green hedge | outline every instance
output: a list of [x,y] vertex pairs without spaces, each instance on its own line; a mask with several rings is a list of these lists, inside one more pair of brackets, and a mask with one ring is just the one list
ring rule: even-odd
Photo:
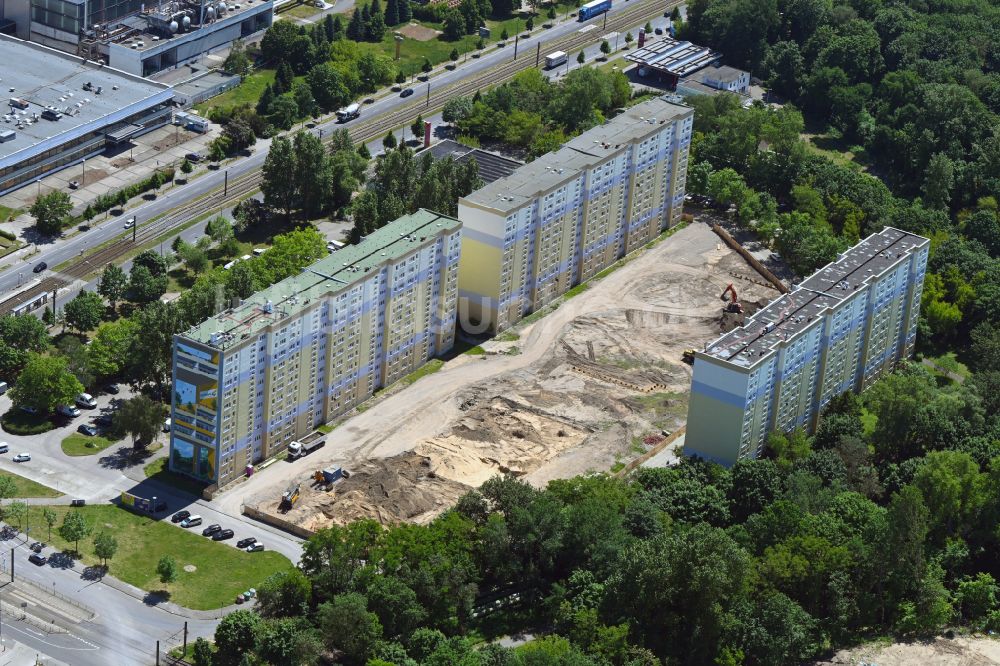
[[18,239],[14,233],[4,230],[0,230],[0,237],[4,238],[11,241],[15,241]]
[[173,167],[169,167],[154,173],[148,178],[120,190],[96,197],[93,203],[88,206],[83,215],[84,220],[88,220],[94,216],[118,206],[123,206],[131,199],[151,190],[155,190],[174,179],[175,171]]
[[56,425],[46,416],[42,416],[35,414],[28,414],[17,407],[13,407],[0,418],[0,424],[6,432],[22,436],[40,434],[52,430]]

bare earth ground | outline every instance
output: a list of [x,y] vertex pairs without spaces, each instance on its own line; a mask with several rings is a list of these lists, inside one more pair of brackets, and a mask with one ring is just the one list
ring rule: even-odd
[[420,41],[429,41],[436,38],[441,32],[416,23],[411,23],[397,30],[406,37]]
[[[702,346],[720,333],[721,291],[732,280],[749,308],[777,296],[777,291],[758,282],[752,269],[714,235],[706,224],[694,223],[631,261],[520,331],[520,340],[486,342],[487,356],[459,356],[439,371],[391,395],[343,423],[327,437],[327,446],[304,459],[272,466],[216,500],[237,509],[241,500],[276,515],[279,497],[289,482],[300,481],[303,493],[297,507],[281,517],[311,530],[368,516],[387,524],[403,521],[426,522],[451,506],[460,495],[499,473],[515,474],[540,487],[553,479],[618,468],[685,423],[691,368],[680,361],[683,349]],[[339,464],[352,473],[328,492],[311,487],[307,480],[315,470]]]
[[829,660],[813,662],[813,666],[822,666],[870,664],[880,666],[986,666],[1000,664],[1000,641],[987,637],[974,637],[960,636],[953,639],[937,638],[931,641],[907,643],[895,643],[888,645],[871,645],[838,652]]

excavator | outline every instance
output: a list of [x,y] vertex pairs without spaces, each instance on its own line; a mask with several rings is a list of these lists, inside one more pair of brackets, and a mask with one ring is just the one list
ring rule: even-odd
[[743,306],[739,301],[738,296],[733,283],[729,283],[720,296],[721,300],[728,301],[725,307],[725,312],[737,314],[743,314],[744,311]]

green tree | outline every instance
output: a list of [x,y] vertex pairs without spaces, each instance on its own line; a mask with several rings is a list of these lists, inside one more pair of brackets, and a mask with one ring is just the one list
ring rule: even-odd
[[105,310],[105,303],[99,294],[89,291],[82,291],[64,306],[64,315],[68,324],[81,333],[94,329],[100,323]]
[[169,380],[172,364],[172,352],[173,336],[186,328],[189,324],[182,320],[176,305],[156,301],[141,309],[132,316],[143,335],[134,337],[130,346],[125,364],[125,369],[129,380],[140,386],[153,388],[159,394],[163,394],[164,387]]
[[586,59],[584,51],[581,50],[578,54],[576,60],[578,64],[583,65],[585,63]]
[[28,510],[27,504],[23,501],[17,500],[9,503],[4,510],[4,519],[8,522],[16,522],[19,530],[23,528],[23,524]]
[[66,193],[57,190],[39,196],[28,210],[35,219],[37,228],[42,234],[51,235],[59,233],[62,228],[65,218],[71,213],[72,205],[70,198]]
[[166,292],[167,284],[166,275],[156,276],[146,266],[133,263],[130,269],[128,295],[131,300],[140,303],[148,303],[156,300]]
[[203,637],[199,637],[194,641],[193,652],[193,662],[194,666],[214,666],[214,656],[211,643]]
[[410,126],[411,133],[413,134],[414,139],[418,140],[422,138],[424,133],[424,122],[422,114],[418,114]]
[[969,529],[975,524],[979,511],[986,503],[987,477],[979,471],[979,466],[967,453],[955,451],[933,451],[928,453],[913,479],[914,485],[920,490],[926,505],[930,511],[932,530],[939,538]]
[[263,617],[270,618],[300,616],[308,606],[311,596],[311,582],[298,568],[273,574],[262,582],[257,589],[257,610]]
[[267,205],[280,209],[289,217],[294,209],[297,195],[297,184],[295,180],[295,157],[291,141],[281,135],[273,139],[262,169],[263,180],[261,186]]
[[25,366],[11,390],[11,398],[15,405],[33,407],[43,414],[51,413],[59,405],[72,404],[78,394],[84,390],[83,386],[69,370],[66,358],[56,356],[45,356],[31,353]]
[[236,39],[231,44],[229,53],[226,58],[223,64],[224,71],[243,77],[249,74],[252,68],[252,64],[246,52],[245,45],[241,39]]
[[194,167],[190,161],[186,156],[180,166],[181,172],[186,175],[192,173]]
[[367,610],[365,597],[355,592],[336,596],[329,602],[320,605],[317,611],[317,622],[328,647],[342,651],[350,664],[364,664],[370,656],[374,644],[382,637],[382,627],[376,614]]
[[600,46],[600,52],[606,56],[610,54],[612,50],[611,46],[607,40],[603,40]]
[[156,571],[162,584],[168,584],[175,581],[177,577],[177,568],[175,560],[170,555],[165,555],[160,558],[156,567]]
[[[49,507],[42,507],[42,517],[48,528],[48,536],[46,540],[51,541],[51,532],[57,521],[57,515],[55,511]],[[2,494],[0,494],[0,498],[2,498]]]
[[634,37],[631,32],[627,32],[624,38],[626,45],[630,45],[633,40],[634,42]]
[[123,402],[114,415],[114,425],[118,431],[128,433],[132,439],[133,447],[137,449],[147,446],[161,430],[166,414],[164,406],[144,395],[137,395]]
[[126,292],[128,284],[128,279],[124,271],[117,264],[108,264],[104,269],[99,280],[97,288],[97,293],[107,299],[112,309],[115,310],[116,305],[124,296]]
[[82,513],[74,511],[69,511],[65,515],[62,523],[58,531],[61,538],[68,542],[74,542],[74,552],[79,553],[79,541],[85,538],[90,534],[92,529],[85,519]]
[[225,616],[220,622],[215,631],[215,640],[216,652],[214,662],[215,666],[238,666],[245,655],[252,654],[262,627],[262,621],[259,615],[251,611],[240,609]]
[[94,552],[97,557],[101,559],[104,567],[107,568],[108,564],[108,560],[113,558],[117,551],[118,547],[118,543],[115,537],[111,534],[105,531],[100,531],[94,538]]
[[423,64],[421,66],[421,71],[428,75],[431,72],[433,68],[430,62],[427,58],[424,58]]
[[341,74],[331,63],[323,62],[312,68],[307,75],[307,81],[317,104],[324,112],[330,112],[348,103],[351,98],[351,94],[347,87]]
[[943,153],[935,153],[929,160],[925,173],[923,185],[924,203],[931,208],[946,208],[950,202],[952,189],[954,185],[954,167],[952,161]]
[[397,140],[392,130],[390,130],[383,139],[382,142],[384,148],[387,151],[393,150],[397,145]]

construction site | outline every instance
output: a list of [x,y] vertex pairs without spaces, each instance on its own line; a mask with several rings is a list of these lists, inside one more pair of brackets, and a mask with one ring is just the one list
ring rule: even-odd
[[[628,260],[621,267],[562,302],[481,346],[482,354],[461,354],[410,386],[378,396],[326,435],[324,448],[253,476],[218,502],[243,502],[278,522],[308,531],[370,517],[384,524],[429,521],[453,505],[460,496],[498,474],[510,474],[540,487],[554,479],[596,472],[619,473],[631,462],[668,444],[679,454],[691,376],[690,354],[780,294],[777,279],[769,281],[705,222],[697,221]],[[292,503],[281,499],[290,489],[296,490]],[[336,468],[347,472],[330,481]]]

